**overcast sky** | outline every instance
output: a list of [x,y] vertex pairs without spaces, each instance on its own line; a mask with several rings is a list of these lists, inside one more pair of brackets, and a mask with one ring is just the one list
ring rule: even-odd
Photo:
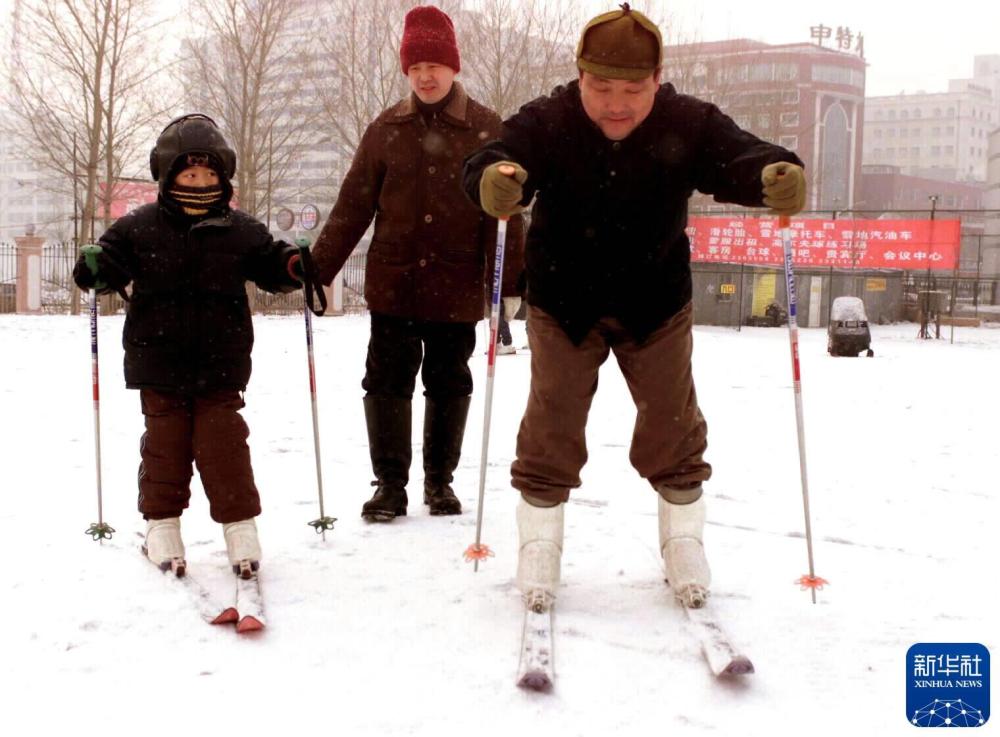
[[[839,26],[864,34],[865,57],[869,64],[867,72],[867,92],[868,96],[897,94],[901,91],[946,91],[948,79],[972,77],[973,56],[980,54],[1000,54],[1000,2],[996,0],[950,0],[922,3],[911,0],[837,0],[825,3],[812,0],[669,0],[663,4],[677,13],[687,36],[694,30],[698,40],[706,41],[745,37],[776,44],[810,41],[810,27],[822,24],[833,29],[834,36]],[[615,3],[586,0],[593,14],[617,7]]]
[[[772,43],[809,42],[811,26],[822,24],[834,30],[842,26],[864,35],[865,56],[868,62],[867,91],[868,96],[919,91],[946,91],[948,79],[971,77],[974,54],[1000,54],[1000,2],[996,0],[950,0],[927,3],[927,10],[913,0],[839,0],[823,3],[806,0],[665,0],[660,4],[677,13],[683,37],[706,41],[740,37],[747,37]],[[580,0],[589,15],[616,8],[618,3],[605,0]],[[4,24],[8,24],[12,0],[0,0],[0,9]],[[668,39],[675,35],[668,31],[664,34]],[[158,3],[161,7],[177,0]],[[336,31],[323,27],[323,33]]]

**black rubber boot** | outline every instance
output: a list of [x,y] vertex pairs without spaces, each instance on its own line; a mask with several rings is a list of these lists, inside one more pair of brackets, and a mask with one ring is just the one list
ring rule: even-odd
[[376,480],[371,483],[377,488],[372,498],[363,505],[362,517],[368,521],[387,522],[399,516],[406,516],[407,502],[406,486],[412,453],[411,438],[411,400],[385,396],[366,395],[364,399],[365,412],[371,458]]
[[466,421],[470,404],[471,397],[457,397],[442,399],[435,399],[426,397],[423,442],[424,470],[424,503],[428,505],[431,515],[456,515],[462,512],[461,504],[450,485],[453,479],[453,473],[459,462]]

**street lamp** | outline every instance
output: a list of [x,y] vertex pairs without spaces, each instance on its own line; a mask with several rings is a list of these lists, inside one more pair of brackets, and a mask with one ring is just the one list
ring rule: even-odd
[[[926,339],[930,338],[928,327],[931,299],[931,261],[928,259],[927,273],[924,292],[925,294],[923,314],[920,327],[919,338]],[[936,209],[936,205],[939,198],[937,194],[927,196],[931,203],[931,211],[930,215],[931,227],[931,236],[933,239],[933,223],[935,219]]]

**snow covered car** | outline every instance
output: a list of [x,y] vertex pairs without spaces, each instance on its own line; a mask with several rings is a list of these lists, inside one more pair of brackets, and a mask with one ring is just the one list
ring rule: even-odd
[[863,301],[856,297],[843,296],[835,299],[832,306],[828,332],[828,353],[833,356],[858,356],[862,351],[866,351],[869,358],[875,355],[870,347],[871,335]]

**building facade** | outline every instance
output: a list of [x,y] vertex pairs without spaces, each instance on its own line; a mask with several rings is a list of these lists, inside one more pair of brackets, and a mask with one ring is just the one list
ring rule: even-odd
[[[811,186],[807,208],[813,210],[839,210],[852,208],[859,198],[865,94],[865,61],[859,55],[806,43],[771,45],[746,39],[680,45],[667,48],[663,81],[671,82],[681,91],[714,102],[738,124],[766,140],[794,150],[806,164]],[[721,209],[708,198],[696,197],[692,202],[693,208]]]
[[987,177],[988,137],[1000,124],[1000,55],[975,56],[974,78],[950,80],[947,92],[931,93],[923,92],[868,98],[865,118],[864,159],[868,164],[898,166],[903,174],[931,178],[943,181],[984,182]]
[[70,240],[74,231],[74,213],[72,197],[65,192],[73,186],[70,181],[61,182],[49,172],[40,170],[37,166],[21,154],[23,143],[5,131],[0,134],[0,241],[12,241],[15,236],[24,235],[30,227],[36,234],[51,240]]

